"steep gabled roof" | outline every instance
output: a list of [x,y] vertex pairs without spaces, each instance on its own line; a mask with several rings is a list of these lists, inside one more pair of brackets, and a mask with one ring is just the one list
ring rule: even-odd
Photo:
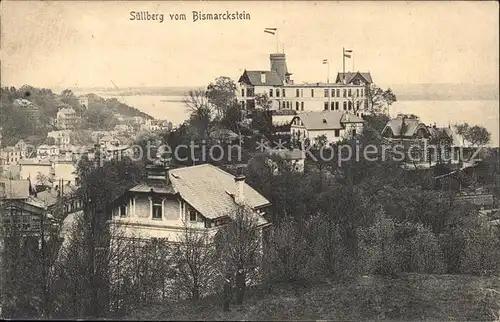
[[[201,165],[172,169],[169,172],[170,185],[142,183],[129,190],[129,192],[136,192],[149,193],[151,188],[157,193],[164,194],[177,194],[195,209],[203,216],[210,219],[218,218],[230,215],[238,206],[233,197],[236,192],[236,185],[234,176],[210,164]],[[245,204],[253,209],[268,205],[269,201],[246,183],[244,185],[244,192]]]
[[[283,82],[275,71],[249,71],[245,70],[243,74],[238,81],[240,83],[246,83],[250,85],[259,86],[257,85],[266,86],[282,86]],[[265,83],[261,82],[261,75],[263,72],[265,75]]]
[[[180,194],[182,198],[192,206],[204,216],[212,219],[228,215],[232,211],[238,207],[233,198],[236,192],[236,185],[234,176],[210,164],[204,164],[202,165],[174,169],[170,170],[170,177],[172,184]],[[245,203],[252,208],[257,208],[269,204],[268,200],[246,183],[245,182],[243,192],[245,199]]]
[[403,117],[397,117],[388,121],[388,122],[382,131],[382,136],[389,128],[395,137],[412,137],[416,133],[418,129],[423,129],[430,134],[428,129],[424,123],[420,122],[420,120],[415,118],[405,118],[404,121],[405,125],[403,129]]
[[368,72],[346,72],[345,74],[341,72],[340,71],[337,75],[336,81],[337,83],[341,83],[344,75],[345,75],[346,81],[347,84],[351,83],[356,77],[361,77],[366,83],[370,84],[373,82],[371,76],[372,75]]
[[311,112],[300,113],[293,118],[299,118],[302,122],[307,130],[327,130],[344,129],[344,123],[364,123],[363,119],[362,119],[355,115],[346,113],[339,111],[317,111]]

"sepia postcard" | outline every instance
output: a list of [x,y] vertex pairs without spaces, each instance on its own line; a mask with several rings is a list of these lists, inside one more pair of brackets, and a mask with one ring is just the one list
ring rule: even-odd
[[8,1],[0,1],[0,319],[171,320],[307,320],[421,320],[500,321],[500,263],[499,2],[490,1]]

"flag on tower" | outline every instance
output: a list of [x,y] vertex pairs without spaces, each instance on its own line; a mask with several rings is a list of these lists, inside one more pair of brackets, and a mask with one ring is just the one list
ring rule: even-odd
[[344,50],[344,57],[351,58],[351,53],[354,51],[352,50]]
[[264,32],[269,33],[273,35],[275,35],[275,34],[277,30],[277,28],[265,28]]
[[328,59],[325,59],[321,62],[324,64],[328,64]]

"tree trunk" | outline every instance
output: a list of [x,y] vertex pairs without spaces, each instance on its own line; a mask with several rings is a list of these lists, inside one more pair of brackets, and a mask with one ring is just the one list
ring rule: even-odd
[[246,274],[245,270],[241,269],[239,269],[236,274],[236,304],[240,306],[243,302],[246,285]]
[[223,292],[224,292],[223,296],[224,296],[223,310],[225,311],[229,311],[230,304],[231,298],[231,278],[230,274],[227,274],[224,279]]

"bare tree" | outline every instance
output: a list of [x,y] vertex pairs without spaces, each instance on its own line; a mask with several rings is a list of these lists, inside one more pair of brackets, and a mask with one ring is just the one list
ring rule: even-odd
[[40,172],[38,172],[36,177],[36,181],[39,185],[44,186],[44,187],[49,186],[53,183],[53,179],[48,176],[45,175]]
[[205,90],[200,89],[195,90],[190,90],[186,96],[183,101],[187,108],[191,110],[190,122],[198,131],[199,135],[205,138],[209,136],[211,124],[214,118],[215,111],[213,106],[210,102]]
[[196,301],[209,293],[217,276],[217,258],[213,238],[206,232],[190,227],[185,223],[184,231],[179,236],[179,241],[174,247],[173,256],[172,260],[175,266],[175,279],[176,287],[182,297],[184,296]]
[[247,279],[247,274],[259,267],[262,242],[262,236],[261,232],[257,227],[257,219],[253,210],[245,206],[239,206],[236,210],[228,215],[230,219],[228,223],[217,235],[217,245],[222,257],[222,261],[225,265],[225,269],[236,274],[236,304],[242,304],[246,287]]
[[359,92],[356,92],[356,91],[349,97],[348,104],[348,110],[352,110],[353,114],[357,115],[357,114],[360,110],[365,108],[364,105],[364,98],[360,96]]

